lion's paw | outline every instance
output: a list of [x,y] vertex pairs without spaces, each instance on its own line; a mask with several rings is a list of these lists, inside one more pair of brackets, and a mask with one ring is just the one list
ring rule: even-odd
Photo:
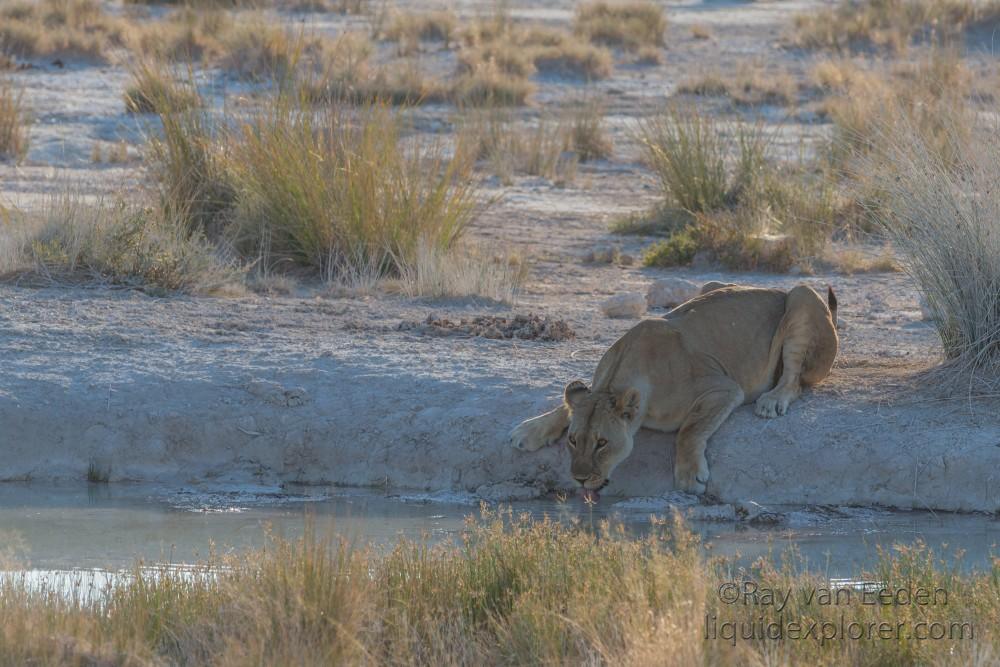
[[676,490],[699,494],[704,494],[709,478],[709,473],[707,461],[702,454],[697,465],[693,465],[682,463],[676,464],[674,477]]
[[755,405],[755,414],[761,417],[770,419],[785,415],[787,411],[790,401],[789,397],[778,394],[772,392],[768,392],[758,398]]

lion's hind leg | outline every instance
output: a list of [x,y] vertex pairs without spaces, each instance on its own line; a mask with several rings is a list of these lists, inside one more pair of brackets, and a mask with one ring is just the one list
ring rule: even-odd
[[517,426],[510,434],[510,444],[516,449],[532,452],[554,443],[558,440],[569,426],[570,414],[567,406],[563,404],[553,410],[533,418],[527,419]]
[[786,310],[777,330],[775,344],[780,344],[782,369],[781,375],[775,387],[758,398],[755,405],[755,414],[765,418],[772,418],[786,414],[788,407],[801,393],[803,385],[811,385],[825,378],[832,366],[837,349],[837,338],[829,309],[812,290],[804,286],[799,286],[790,291],[786,301]]

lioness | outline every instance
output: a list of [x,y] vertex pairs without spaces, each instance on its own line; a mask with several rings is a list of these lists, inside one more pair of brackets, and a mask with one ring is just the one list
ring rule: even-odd
[[836,297],[828,287],[827,303],[808,286],[800,285],[789,291],[712,283],[704,285],[700,294],[669,312],[663,319],[643,320],[617,340],[603,356],[596,369],[591,389],[578,379],[565,386],[564,403],[550,412],[524,421],[511,432],[512,446],[530,452],[557,441],[568,428],[572,475],[590,498],[609,483],[611,472],[631,453],[635,434],[641,426],[665,432],[677,431],[674,476],[675,488],[702,494],[710,477],[705,452],[707,441],[736,407],[756,400],[755,414],[769,419],[786,413],[789,404],[799,396],[802,387],[818,383],[828,375],[837,353]]

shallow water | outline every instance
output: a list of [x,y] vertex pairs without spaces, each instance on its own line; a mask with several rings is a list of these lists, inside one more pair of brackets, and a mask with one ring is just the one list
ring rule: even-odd
[[[459,536],[467,516],[479,514],[474,499],[458,494],[387,494],[370,491],[315,488],[191,488],[180,490],[139,485],[43,485],[28,483],[0,483],[0,558],[10,558],[38,573],[74,570],[116,570],[133,566],[135,562],[184,564],[204,559],[212,552],[221,553],[265,544],[268,531],[291,539],[303,533],[307,515],[312,516],[321,535],[331,531],[362,542],[390,543],[400,536],[437,540]],[[743,565],[770,553],[775,559],[792,549],[808,568],[834,578],[852,578],[877,560],[877,547],[891,548],[894,543],[910,543],[920,539],[950,559],[958,549],[966,552],[960,561],[962,568],[987,568],[1000,538],[1000,521],[988,516],[901,512],[852,508],[773,508],[785,511],[785,520],[777,526],[755,527],[737,522],[690,522],[711,553],[736,556]],[[638,534],[649,525],[649,510],[617,508],[604,500],[593,511],[576,498],[566,502],[539,500],[512,504],[516,511],[596,523],[605,518],[619,519]]]

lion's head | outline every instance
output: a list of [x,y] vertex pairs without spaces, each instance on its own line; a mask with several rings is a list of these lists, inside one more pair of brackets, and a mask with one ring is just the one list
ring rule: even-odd
[[567,384],[564,393],[564,401],[570,413],[567,441],[571,457],[571,475],[585,489],[596,491],[607,485],[612,471],[631,453],[633,446],[633,422],[638,416],[640,397],[637,389],[629,389],[619,393],[603,391],[592,392],[583,382],[577,380]]

